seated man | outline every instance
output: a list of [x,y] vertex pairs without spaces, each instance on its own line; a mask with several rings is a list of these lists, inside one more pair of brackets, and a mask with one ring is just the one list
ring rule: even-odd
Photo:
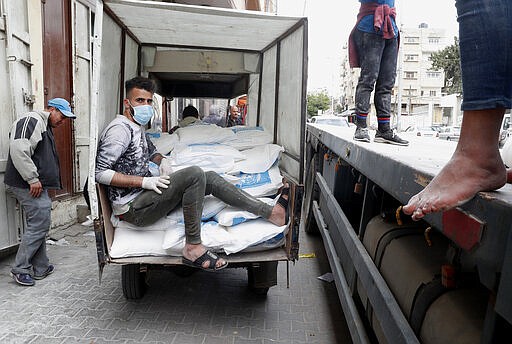
[[[96,182],[108,185],[107,192],[114,214],[124,221],[140,226],[152,224],[180,205],[183,207],[186,242],[182,252],[184,264],[211,271],[215,271],[226,267],[228,262],[206,249],[201,243],[201,218],[204,196],[210,194],[231,205],[258,215],[279,226],[285,225],[287,221],[288,187],[284,187],[276,206],[271,206],[252,197],[225,180],[214,172],[204,172],[201,168],[194,166],[172,172],[170,161],[159,154],[144,129],[152,116],[152,102],[155,85],[152,80],[142,77],[136,77],[125,82],[126,94],[123,114],[116,117],[104,130],[99,140],[96,161]],[[149,170],[150,160],[159,165],[160,176],[152,176]]]
[[179,121],[177,126],[175,126],[169,130],[170,134],[174,133],[177,129],[189,126],[190,125],[198,124],[202,123],[201,119],[199,119],[199,113],[197,109],[192,105],[190,104],[184,108],[182,112],[182,119]]

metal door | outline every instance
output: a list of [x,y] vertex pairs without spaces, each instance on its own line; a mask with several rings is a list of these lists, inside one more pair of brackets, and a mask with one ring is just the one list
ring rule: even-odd
[[76,177],[75,182],[75,190],[82,191],[88,174],[90,130],[89,126],[90,120],[90,92],[92,79],[91,58],[91,41],[94,19],[94,5],[93,1],[85,0],[80,1],[73,1],[72,5],[73,23],[73,74],[73,81],[75,113],[77,117],[74,122],[75,132],[76,157],[75,173]]
[[[50,99],[57,97],[61,97],[71,101],[73,94],[72,87],[72,43],[71,22],[70,18],[71,10],[71,2],[68,0],[43,1],[43,41],[44,83],[45,103]],[[55,192],[51,192],[52,198],[71,195],[73,192],[73,158],[74,154],[73,125],[73,121],[66,121],[64,124],[54,130],[55,137],[58,155],[59,155],[62,189]],[[72,109],[74,105],[72,101]]]
[[0,94],[0,141],[0,218],[4,221],[0,229],[0,252],[7,252],[16,245],[23,230],[23,223],[21,213],[17,208],[15,200],[5,193],[4,177],[9,146],[9,130],[16,117],[32,109],[34,98],[32,94],[30,49],[28,0],[20,0],[14,1],[0,0],[0,11],[3,15],[0,19],[0,80],[2,80],[2,90]]

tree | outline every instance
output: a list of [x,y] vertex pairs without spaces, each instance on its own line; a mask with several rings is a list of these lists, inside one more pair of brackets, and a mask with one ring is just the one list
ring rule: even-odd
[[309,117],[314,116],[318,114],[318,110],[325,110],[329,109],[330,105],[330,99],[326,92],[322,91],[318,93],[308,93],[307,98],[307,113]]
[[445,73],[445,83],[444,90],[447,94],[462,93],[462,82],[460,64],[460,54],[458,38],[454,36],[454,44],[451,45],[437,52],[432,53],[430,60],[432,64],[431,70],[437,70],[435,71],[443,70]]

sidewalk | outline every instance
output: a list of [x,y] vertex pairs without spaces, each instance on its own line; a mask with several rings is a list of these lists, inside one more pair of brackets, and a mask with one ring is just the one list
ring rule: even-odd
[[247,274],[245,269],[226,269],[216,273],[199,271],[188,277],[179,277],[170,271],[157,271],[150,276],[148,291],[141,300],[129,301],[123,297],[121,285],[121,270],[119,266],[107,265],[99,285],[95,245],[92,229],[78,224],[52,234],[54,245],[48,245],[48,253],[56,271],[44,280],[36,281],[35,287],[23,287],[16,284],[8,274],[14,255],[0,261],[0,343],[113,343],[230,344],[313,343],[330,344],[351,342],[339,302],[334,282],[330,283],[319,280],[318,276],[330,271],[320,238],[301,233],[301,254],[315,253],[316,258],[302,258],[294,264],[290,263],[290,288],[286,289],[286,263],[280,261],[278,269],[278,285],[270,289],[266,298],[257,297],[247,289]]

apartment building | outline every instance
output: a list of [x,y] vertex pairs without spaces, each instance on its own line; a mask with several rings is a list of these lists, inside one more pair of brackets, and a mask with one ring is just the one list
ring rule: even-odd
[[[400,126],[403,130],[409,126],[425,126],[434,123],[442,123],[443,112],[441,106],[442,88],[444,84],[444,72],[431,70],[430,57],[432,53],[443,49],[452,43],[451,38],[446,37],[445,29],[435,28],[429,28],[428,24],[422,23],[417,28],[401,27],[400,48],[397,69],[397,76],[392,94],[392,110],[394,115],[401,113]],[[354,108],[354,96],[360,69],[350,69],[348,61],[348,50],[344,49],[345,53],[342,62],[342,69],[341,102],[345,108]],[[373,106],[371,114],[376,115]],[[371,118],[371,123],[375,120]],[[373,96],[371,102],[373,103]]]

